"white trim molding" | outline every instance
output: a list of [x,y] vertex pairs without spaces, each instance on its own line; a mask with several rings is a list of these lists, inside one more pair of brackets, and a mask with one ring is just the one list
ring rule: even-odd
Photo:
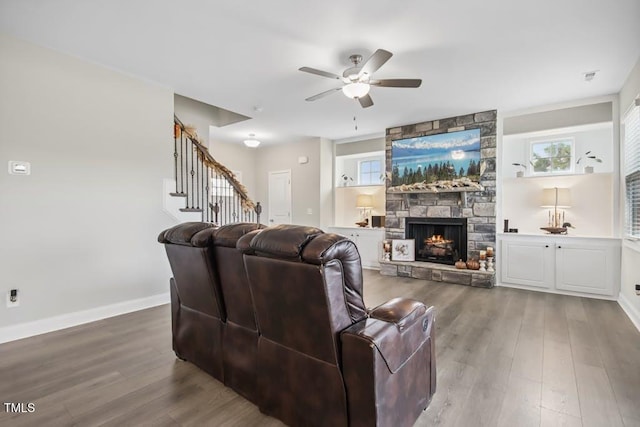
[[33,336],[68,328],[79,325],[104,319],[169,303],[170,299],[169,292],[161,294],[104,306],[98,307],[92,309],[75,312],[10,326],[0,328],[0,344]]
[[634,325],[640,333],[640,310],[639,312],[621,292],[618,299],[618,303]]

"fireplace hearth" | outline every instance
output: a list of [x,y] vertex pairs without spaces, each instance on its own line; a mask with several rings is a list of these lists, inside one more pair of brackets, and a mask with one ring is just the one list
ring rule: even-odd
[[457,260],[461,259],[466,260],[467,256],[467,218],[447,218],[415,217],[407,217],[405,220],[405,238],[410,239],[415,239],[415,257],[416,261],[432,262],[453,265]]

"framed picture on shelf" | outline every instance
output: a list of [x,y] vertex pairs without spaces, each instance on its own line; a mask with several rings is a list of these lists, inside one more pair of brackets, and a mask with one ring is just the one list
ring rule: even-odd
[[392,248],[391,259],[394,261],[415,261],[415,239],[392,239]]

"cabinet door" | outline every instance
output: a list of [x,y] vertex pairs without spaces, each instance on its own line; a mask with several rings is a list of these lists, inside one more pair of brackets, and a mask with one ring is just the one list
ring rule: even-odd
[[501,256],[501,281],[505,283],[512,284],[530,286],[549,289],[553,287],[554,275],[554,249],[552,244],[543,242],[522,240],[514,241],[503,240],[501,244],[502,255]]
[[356,231],[356,244],[361,257],[362,266],[365,268],[380,268],[380,264],[379,262],[381,255],[382,240],[383,240],[381,233],[371,233],[369,229],[364,232]]
[[342,235],[353,241],[356,245],[361,258],[361,263],[364,268],[380,269],[379,261],[381,257],[382,245],[382,240],[384,240],[384,229],[360,229],[350,228],[330,227],[328,231]]
[[558,289],[604,295],[613,295],[615,285],[614,263],[616,259],[616,249],[607,245],[571,244],[559,244],[556,248],[556,285]]

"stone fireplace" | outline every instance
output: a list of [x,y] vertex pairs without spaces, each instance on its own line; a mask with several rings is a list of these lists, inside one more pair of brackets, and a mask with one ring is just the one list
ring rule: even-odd
[[[467,188],[442,191],[424,191],[388,192],[392,181],[387,178],[386,213],[386,239],[416,238],[416,262],[411,263],[390,261],[381,263],[381,274],[410,277],[485,287],[492,287],[495,282],[495,273],[466,270],[456,270],[452,265],[459,259],[478,259],[480,251],[490,246],[495,247],[496,237],[496,220],[495,216],[496,194],[496,111],[492,110],[386,129],[386,171],[392,171],[391,149],[393,140],[397,140],[464,130],[480,129],[480,188]],[[445,222],[454,224],[460,232],[444,229]]]
[[441,218],[407,217],[405,220],[405,237],[408,239],[415,239],[415,257],[416,261],[422,261],[439,263],[453,265],[458,259],[467,259],[467,218]]

